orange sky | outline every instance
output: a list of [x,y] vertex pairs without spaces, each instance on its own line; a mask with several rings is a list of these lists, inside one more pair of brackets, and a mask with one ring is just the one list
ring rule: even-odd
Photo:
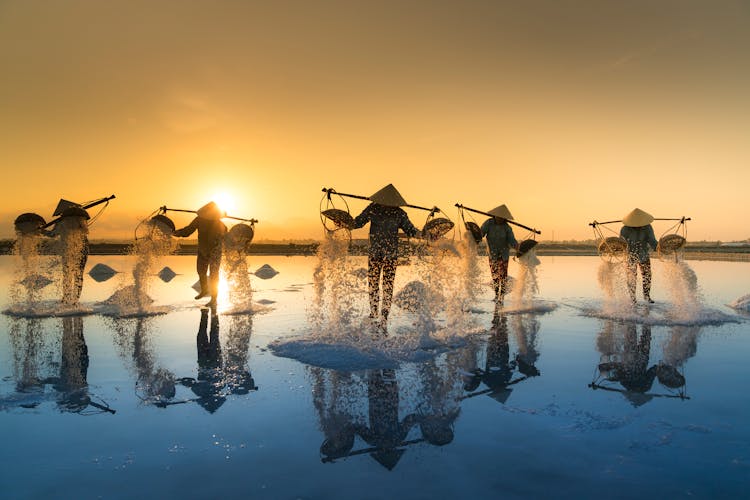
[[[59,198],[83,201],[115,193],[117,198],[92,228],[91,238],[130,238],[137,221],[159,207],[197,208],[222,191],[235,197],[236,215],[258,218],[257,239],[320,238],[318,204],[323,186],[368,196],[391,181],[411,204],[440,206],[456,221],[455,202],[485,210],[506,202],[519,222],[542,229],[542,239],[579,239],[592,237],[588,221],[617,219],[637,206],[659,217],[691,216],[689,239],[737,240],[749,238],[747,194],[750,178],[750,3],[737,1],[435,1],[311,2],[167,1],[0,1],[0,161],[5,185],[0,204],[0,237],[13,237],[12,221],[20,212],[35,211],[48,219]],[[415,225],[422,226],[425,214],[410,210]],[[357,213],[365,203],[354,201],[351,209]],[[179,225],[190,218],[174,216]]]

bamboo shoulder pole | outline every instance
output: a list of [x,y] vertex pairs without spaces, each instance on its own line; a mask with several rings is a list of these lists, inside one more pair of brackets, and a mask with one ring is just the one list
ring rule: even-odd
[[[486,212],[470,208],[462,205],[456,202],[455,206],[461,209],[465,210],[490,217],[494,218],[495,216]],[[535,229],[516,222],[511,220],[506,220],[508,223],[531,231],[536,234],[541,234],[541,231]]]
[[[344,193],[339,192],[332,188],[324,188],[321,190],[329,195],[334,194],[344,197],[347,197],[357,199],[372,201],[369,197],[363,196]],[[442,211],[438,207],[428,208],[420,206],[409,204],[405,204],[406,207],[418,209],[434,213]]]
[[[106,202],[107,202],[116,197],[113,193],[113,195],[99,199],[83,206],[81,208],[85,210]],[[44,229],[59,222],[63,217],[58,217],[44,224],[40,229]]]

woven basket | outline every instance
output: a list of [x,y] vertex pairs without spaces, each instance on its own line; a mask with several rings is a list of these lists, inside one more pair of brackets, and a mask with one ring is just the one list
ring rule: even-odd
[[678,234],[670,234],[662,237],[659,241],[657,247],[657,251],[661,254],[670,254],[675,252],[681,249],[686,243],[686,239]]
[[422,231],[423,236],[430,241],[434,241],[445,235],[447,233],[454,227],[454,223],[446,218],[434,218],[426,223]]
[[354,220],[350,213],[344,210],[332,208],[321,212],[322,215],[333,222],[336,227],[350,229],[354,225]]

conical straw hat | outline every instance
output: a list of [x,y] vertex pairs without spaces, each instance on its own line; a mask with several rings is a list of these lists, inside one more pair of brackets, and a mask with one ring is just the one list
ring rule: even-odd
[[396,207],[408,205],[407,203],[398,191],[392,184],[389,184],[369,197],[370,200],[381,205]]
[[488,212],[492,216],[508,220],[513,220],[513,217],[509,210],[505,204],[503,204],[493,209]]
[[622,221],[625,226],[632,227],[640,227],[645,226],[651,223],[654,219],[654,217],[646,212],[637,208],[634,209],[624,217]]
[[197,216],[203,219],[216,220],[223,218],[224,214],[215,202],[211,201],[199,209],[197,211]]

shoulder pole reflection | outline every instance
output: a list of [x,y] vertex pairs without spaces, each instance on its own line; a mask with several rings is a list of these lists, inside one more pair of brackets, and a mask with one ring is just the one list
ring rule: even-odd
[[[421,443],[443,446],[453,441],[453,424],[459,414],[458,406],[460,386],[460,380],[454,378],[458,367],[453,363],[446,363],[446,367],[438,367],[434,361],[423,364],[413,380],[399,380],[399,375],[395,369],[372,369],[360,374],[343,373],[319,368],[312,368],[314,403],[325,438],[320,448],[322,463],[329,463],[357,455],[369,455],[379,464],[388,470],[394,469],[409,446]],[[409,397],[402,398],[400,383],[406,383],[406,391],[418,391]],[[399,407],[403,399],[406,403],[417,402],[416,408],[409,411]],[[408,438],[415,427],[421,432],[421,437]],[[366,446],[355,449],[357,439],[361,440]],[[448,377],[459,383],[453,383],[443,377]],[[402,419],[400,412],[408,413]]]
[[[684,362],[685,357],[676,352],[670,356],[669,345],[683,345],[679,339],[683,337],[680,330],[672,332],[672,339],[665,347],[665,356],[661,362],[649,366],[651,352],[652,330],[651,325],[645,324],[640,325],[641,331],[639,336],[636,323],[620,323],[611,320],[605,321],[597,339],[597,347],[601,354],[601,361],[598,365],[592,382],[588,385],[591,389],[618,392],[624,395],[633,406],[637,407],[647,403],[654,398],[664,398],[689,399],[684,390],[686,383],[684,375],[679,371],[676,365]],[[680,389],[676,394],[664,394],[651,392],[655,380],[668,389]],[[621,388],[612,385],[613,381],[619,383]]]
[[[338,411],[333,408],[325,408],[321,398],[325,397],[322,378],[318,378],[316,390],[316,406],[319,412],[326,437],[320,449],[324,463],[351,456],[368,454],[381,465],[391,471],[396,466],[404,452],[406,446],[424,441],[424,439],[406,440],[409,431],[418,421],[416,414],[409,414],[403,419],[399,419],[399,386],[394,369],[383,369],[381,370],[368,370],[366,374],[367,423],[351,415],[347,417],[345,411]],[[336,406],[336,400],[348,390],[342,386],[349,382],[354,382],[353,379],[344,380],[333,374],[331,381],[331,386],[327,388],[330,392],[331,406]],[[369,447],[358,450],[353,450],[357,434]],[[358,380],[356,389],[361,389],[362,384]],[[321,372],[316,372],[317,377],[324,377]],[[360,393],[358,400],[366,396]]]

